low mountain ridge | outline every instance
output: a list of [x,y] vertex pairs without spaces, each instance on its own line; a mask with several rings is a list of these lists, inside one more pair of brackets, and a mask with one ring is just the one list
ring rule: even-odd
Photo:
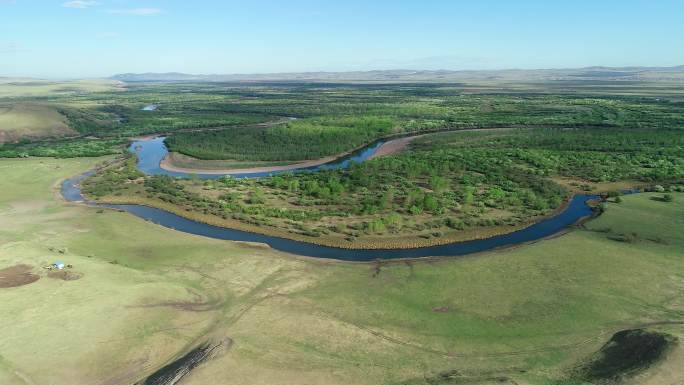
[[110,79],[128,82],[263,82],[281,81],[286,82],[413,82],[448,82],[481,81],[564,81],[593,80],[620,81],[684,81],[684,65],[671,67],[605,67],[599,66],[571,69],[542,69],[470,70],[384,70],[333,72],[305,72],[250,74],[189,74],[176,72],[160,73],[127,73],[114,75]]

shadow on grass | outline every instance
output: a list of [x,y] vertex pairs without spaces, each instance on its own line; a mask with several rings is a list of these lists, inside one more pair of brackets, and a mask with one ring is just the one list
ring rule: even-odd
[[642,329],[631,329],[615,333],[607,343],[602,346],[600,350],[574,370],[569,379],[558,383],[565,385],[590,383],[595,384],[618,384],[623,379],[638,373],[652,366],[664,358],[668,350],[677,343],[677,338],[671,335]]
[[656,201],[669,203],[674,201],[674,197],[673,196],[669,194],[666,194],[662,196],[654,196],[650,197],[650,199]]

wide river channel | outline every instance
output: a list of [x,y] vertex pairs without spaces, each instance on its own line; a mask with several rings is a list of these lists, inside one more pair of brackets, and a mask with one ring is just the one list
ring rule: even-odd
[[[264,243],[277,250],[299,255],[348,261],[366,261],[439,256],[461,256],[538,240],[558,233],[585,217],[592,215],[592,211],[586,201],[599,198],[593,195],[575,195],[563,211],[521,230],[484,239],[452,243],[443,245],[404,249],[380,249],[364,250],[336,248],[271,236],[214,226],[184,218],[163,210],[139,205],[115,204],[102,204],[86,201],[89,205],[122,210],[165,227],[192,234],[224,240],[255,242]],[[161,174],[179,177],[187,177],[191,175],[204,179],[215,179],[224,176],[219,174],[193,174],[168,171],[161,168],[160,163],[168,153],[163,137],[134,141],[129,149],[138,155],[138,168],[146,174],[155,175]],[[363,162],[373,155],[384,141],[377,141],[364,148],[344,157],[322,165],[294,170],[298,172],[314,172],[325,169],[337,169],[349,167],[352,162]],[[85,174],[63,181],[60,192],[67,201],[76,202],[85,201],[78,184],[90,174]],[[286,171],[252,173],[233,175],[238,178],[265,177]]]

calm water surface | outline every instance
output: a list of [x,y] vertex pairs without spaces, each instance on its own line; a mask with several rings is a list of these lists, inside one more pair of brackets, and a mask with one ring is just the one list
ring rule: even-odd
[[[210,174],[178,172],[165,170],[160,167],[160,163],[168,154],[168,150],[164,142],[165,137],[155,137],[157,138],[134,141],[128,149],[137,155],[138,159],[137,166],[139,170],[149,175],[167,175],[177,177],[188,177],[192,176],[204,179],[218,179],[228,174]],[[301,172],[314,172],[322,170],[331,170],[347,168],[353,162],[361,163],[371,157],[385,141],[380,140],[350,154],[321,165],[306,167],[290,170],[233,174],[231,175],[237,178],[251,178],[271,176],[284,173]]]

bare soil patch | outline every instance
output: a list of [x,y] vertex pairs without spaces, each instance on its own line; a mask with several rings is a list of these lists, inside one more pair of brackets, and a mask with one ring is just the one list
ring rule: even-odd
[[32,283],[40,279],[40,276],[32,273],[33,267],[25,264],[21,264],[5,268],[0,270],[0,288],[6,288],[22,286]]
[[452,310],[450,307],[446,306],[441,306],[439,307],[434,307],[432,310],[433,312],[444,313],[450,312]]
[[77,280],[83,277],[84,274],[82,273],[72,271],[64,270],[53,270],[47,273],[48,278],[59,279],[66,281],[70,281]]

